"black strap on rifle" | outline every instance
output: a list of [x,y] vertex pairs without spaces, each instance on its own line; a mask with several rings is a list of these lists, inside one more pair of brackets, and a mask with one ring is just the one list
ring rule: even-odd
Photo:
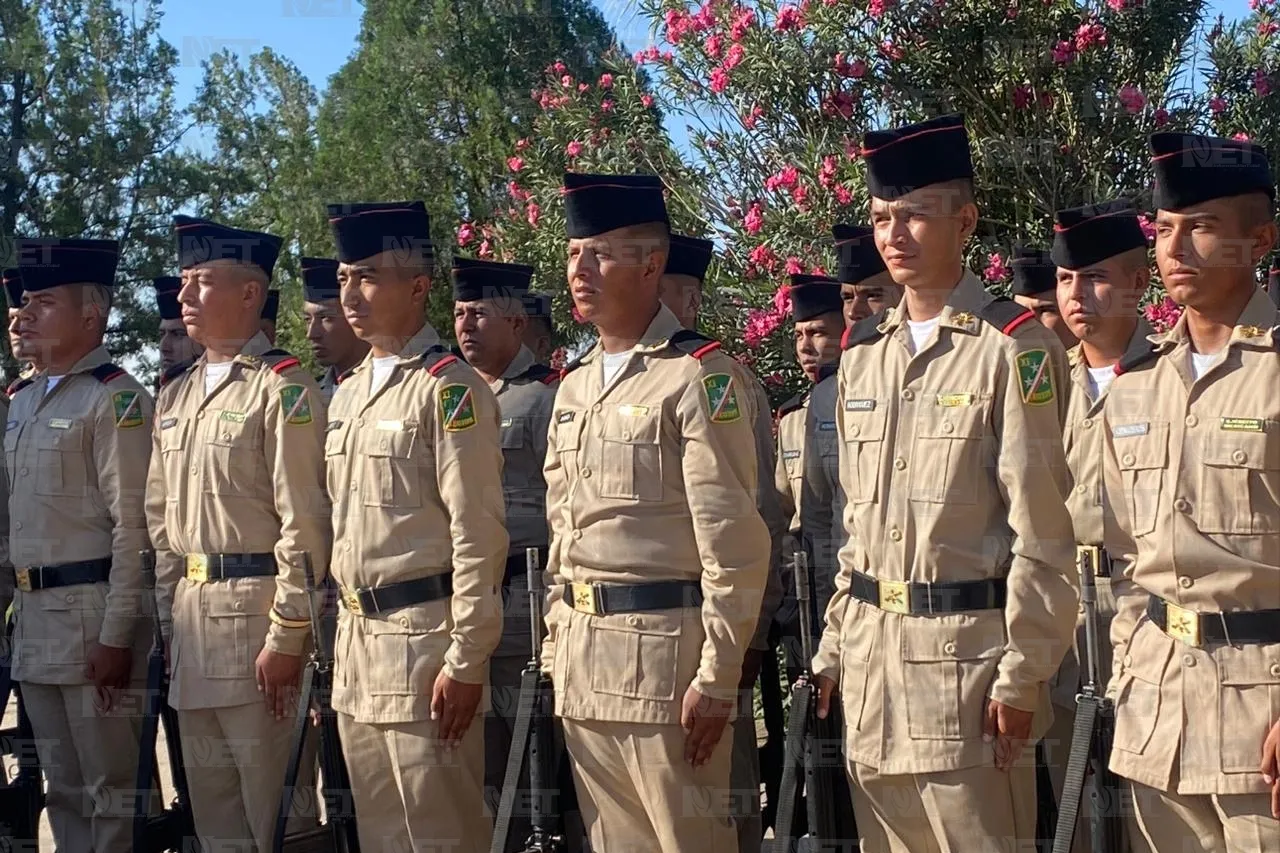
[[491,853],[506,853],[516,797],[518,793],[520,777],[526,758],[532,730],[533,713],[537,694],[538,671],[529,668],[522,674],[520,691],[510,750],[508,756],[499,806],[491,846]]

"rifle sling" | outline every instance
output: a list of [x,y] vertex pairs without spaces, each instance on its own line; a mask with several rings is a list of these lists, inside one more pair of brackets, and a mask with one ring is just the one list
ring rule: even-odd
[[505,853],[507,846],[520,776],[526,760],[532,732],[533,715],[541,674],[536,668],[531,666],[522,675],[515,723],[504,777],[503,786],[490,849],[492,853]]
[[1052,853],[1070,853],[1073,844],[1090,756],[1092,741],[1095,736],[1101,703],[1100,698],[1082,695],[1078,701],[1068,761],[1064,777],[1055,835],[1053,840]]

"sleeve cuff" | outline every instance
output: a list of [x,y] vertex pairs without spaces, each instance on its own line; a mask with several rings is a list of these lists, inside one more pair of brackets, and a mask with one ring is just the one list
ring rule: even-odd
[[1031,713],[1035,713],[1038,709],[1042,685],[1036,684],[1022,687],[1018,687],[1006,682],[997,681],[993,686],[990,694],[990,698],[1002,704],[1013,708]]
[[454,681],[466,684],[485,684],[487,680],[487,665],[483,663],[475,665],[456,666],[454,662],[446,660],[442,668],[443,673]]
[[309,635],[308,631],[284,628],[277,624],[273,623],[266,637],[265,646],[269,651],[301,658],[305,649],[306,641]]
[[726,702],[737,703],[740,692],[735,682],[733,686],[729,688],[714,687],[707,683],[702,677],[698,676],[694,680],[691,685],[703,695],[709,698]]
[[135,620],[129,617],[107,617],[103,622],[98,638],[98,643],[104,646],[120,649],[130,648],[133,643]]

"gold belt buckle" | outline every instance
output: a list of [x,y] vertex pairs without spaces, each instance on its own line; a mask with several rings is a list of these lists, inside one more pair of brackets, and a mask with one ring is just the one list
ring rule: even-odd
[[356,615],[364,616],[364,611],[358,594],[356,590],[344,587],[340,587],[340,593],[341,601],[346,609]]
[[1096,545],[1077,545],[1077,567],[1082,572],[1088,571],[1091,576],[1095,578],[1100,577],[1101,549]]
[[186,561],[186,579],[191,582],[196,583],[207,583],[209,578],[208,561],[207,555],[202,554],[187,554],[185,559]]
[[600,610],[597,590],[594,585],[583,583],[570,583],[569,588],[571,599],[571,605],[574,610],[592,615],[600,615]]
[[18,568],[16,571],[16,583],[18,588],[25,592],[32,592],[32,587],[29,568]]
[[1185,609],[1166,601],[1166,632],[1169,636],[1190,646],[1200,646],[1200,621],[1198,612]]
[[878,580],[879,606],[882,610],[906,615],[910,614],[909,586],[906,582]]

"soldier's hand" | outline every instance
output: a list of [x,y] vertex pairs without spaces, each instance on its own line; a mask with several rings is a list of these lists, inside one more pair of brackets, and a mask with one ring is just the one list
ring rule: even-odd
[[114,704],[115,691],[126,687],[130,676],[132,657],[132,649],[111,647],[95,642],[88,652],[83,674],[95,685],[98,701],[99,710],[104,713],[110,711]]
[[983,738],[986,743],[994,743],[995,767],[1002,771],[1008,770],[1017,760],[1031,734],[1033,712],[1025,711],[1001,703],[995,700],[989,700],[983,728]]
[[483,684],[469,684],[452,679],[442,670],[436,678],[433,688],[431,707],[431,718],[438,722],[438,738],[448,750],[457,747],[474,719],[483,691]]
[[764,652],[757,649],[749,649],[745,652],[739,689],[749,689],[753,687],[759,676]]
[[692,685],[687,689],[682,706],[681,724],[687,733],[685,745],[685,759],[695,767],[701,766],[707,762],[722,736],[726,725],[734,707],[733,701],[715,699],[705,696]]
[[283,654],[264,647],[256,660],[256,677],[259,691],[263,693],[267,711],[278,720],[283,720],[292,714],[296,709],[298,690],[302,667],[302,656]]
[[836,681],[826,676],[816,675],[816,683],[818,688],[817,707],[817,715],[819,719],[826,719],[829,713],[831,699],[837,685]]
[[1266,783],[1271,786],[1271,807],[1273,817],[1280,820],[1280,719],[1271,728],[1264,741],[1262,751],[1261,772]]

